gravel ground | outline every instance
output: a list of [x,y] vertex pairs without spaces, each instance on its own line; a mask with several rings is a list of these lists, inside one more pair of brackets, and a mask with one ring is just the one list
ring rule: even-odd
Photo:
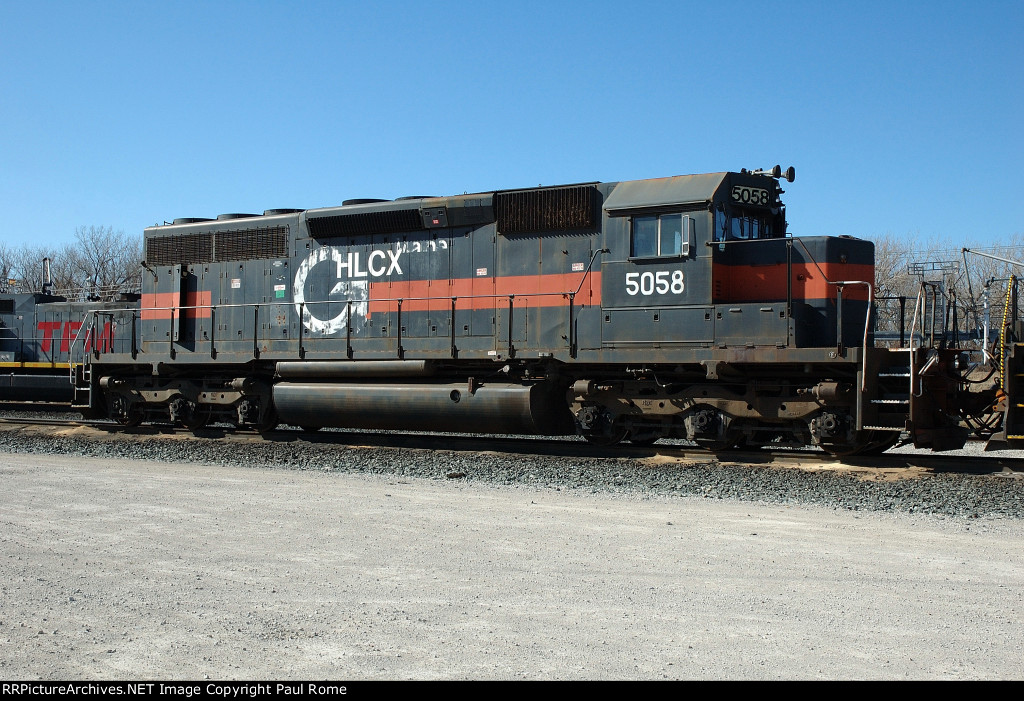
[[441,447],[406,449],[349,443],[111,436],[83,429],[11,429],[0,432],[0,597],[0,679],[1024,679],[1024,533],[1021,526],[1023,480],[1001,475],[932,474],[888,481],[842,472],[522,454],[472,453]]
[[[678,462],[628,458],[591,458],[562,455],[485,453],[429,448],[414,449],[358,444],[366,441],[367,434],[338,432],[331,435],[340,442],[326,442],[322,433],[312,442],[297,440],[203,439],[178,435],[171,437],[114,435],[85,429],[35,432],[24,430],[0,431],[0,447],[9,452],[95,456],[222,465],[253,465],[288,469],[433,478],[446,477],[490,484],[533,486],[642,496],[671,495],[789,504],[812,504],[839,509],[939,514],[972,518],[1000,516],[1024,519],[1024,480],[1019,473],[968,474],[949,472],[930,474],[912,473],[916,479],[874,479],[872,471],[807,470],[725,464],[714,461],[680,466]],[[421,444],[435,447],[446,440],[427,436]]]

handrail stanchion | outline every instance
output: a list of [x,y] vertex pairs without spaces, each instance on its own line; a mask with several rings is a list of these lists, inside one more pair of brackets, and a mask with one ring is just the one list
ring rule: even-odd
[[837,356],[842,358],[843,352],[843,335],[842,314],[843,292],[843,285],[839,283],[836,287],[836,316],[837,348]]
[[402,323],[402,311],[403,299],[399,298],[397,301],[397,323],[398,327],[397,348],[397,357],[401,360],[404,356],[404,350],[402,344],[402,340],[403,336],[402,331],[403,330]]
[[515,358],[515,349],[513,341],[513,333],[514,299],[515,295],[512,294],[508,296],[509,298],[508,333],[508,358]]
[[348,299],[346,306],[346,356],[349,360],[353,358],[353,349],[351,340],[352,328],[352,300]]
[[457,297],[451,297],[451,314],[450,318],[451,336],[451,341],[450,345],[451,355],[452,358],[457,358],[458,353],[458,349],[456,345],[456,305]]
[[253,341],[253,354],[254,358],[258,359],[260,353],[258,343],[258,329],[259,323],[258,319],[259,315],[259,305],[254,303],[254,318]]
[[569,292],[569,328],[568,337],[570,358],[576,359],[577,353],[576,339],[574,325],[574,308],[575,292]]

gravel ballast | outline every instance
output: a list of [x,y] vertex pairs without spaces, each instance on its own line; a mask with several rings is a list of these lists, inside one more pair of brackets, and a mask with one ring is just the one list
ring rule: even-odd
[[920,475],[907,479],[871,479],[872,471],[813,470],[726,464],[711,460],[704,463],[684,463],[617,457],[598,458],[543,454],[510,454],[424,448],[416,449],[359,445],[360,434],[339,432],[327,437],[317,433],[317,441],[204,438],[123,435],[72,429],[59,429],[41,434],[22,430],[0,431],[0,446],[9,452],[74,455],[348,473],[407,476],[434,479],[454,479],[502,485],[521,485],[645,496],[668,495],[792,504],[812,504],[841,509],[936,514],[973,518],[990,517],[1024,518],[1024,481],[1020,473],[966,474],[954,472]]

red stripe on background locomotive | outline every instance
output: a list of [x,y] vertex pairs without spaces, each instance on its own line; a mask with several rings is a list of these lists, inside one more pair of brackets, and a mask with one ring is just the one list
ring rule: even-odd
[[[49,354],[59,340],[59,352],[67,353],[79,335],[84,322],[78,321],[43,321],[37,323],[37,329],[41,352]],[[89,329],[82,340],[86,353],[97,349],[101,352],[107,352],[112,349],[114,337],[113,333],[114,325],[107,320],[96,334],[93,329]]]

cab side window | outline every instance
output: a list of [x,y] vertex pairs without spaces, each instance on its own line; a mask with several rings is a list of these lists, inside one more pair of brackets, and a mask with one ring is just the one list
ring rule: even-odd
[[683,252],[683,214],[676,213],[656,216],[635,216],[632,220],[632,257],[680,256]]
[[658,255],[658,217],[645,216],[633,218],[633,233],[632,256],[637,257],[650,257]]

